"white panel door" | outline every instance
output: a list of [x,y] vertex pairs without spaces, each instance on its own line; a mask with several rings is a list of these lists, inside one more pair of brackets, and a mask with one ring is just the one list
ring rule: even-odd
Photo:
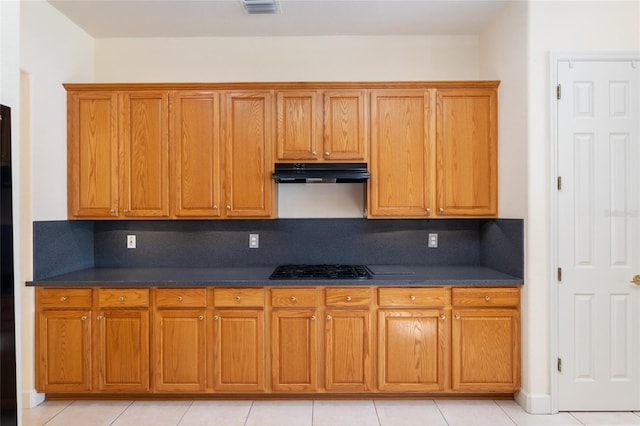
[[563,271],[558,285],[559,337],[558,348],[562,366],[558,376],[558,410],[582,410],[595,411],[640,409],[640,286],[630,282],[640,269],[640,64],[629,61],[558,61],[558,80],[561,85],[561,98],[558,102],[558,168],[562,180],[558,198],[558,265]]

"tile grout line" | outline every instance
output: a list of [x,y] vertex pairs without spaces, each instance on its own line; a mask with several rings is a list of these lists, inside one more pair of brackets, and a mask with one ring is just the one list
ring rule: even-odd
[[584,424],[580,419],[575,416],[574,416],[573,412],[569,412],[571,411],[567,412],[567,413],[582,425],[585,426],[585,422]]
[[439,412],[447,425],[447,426],[451,426],[448,420],[442,411],[437,401],[438,400],[433,400],[434,403]]
[[178,421],[176,425],[176,426],[180,426],[180,424],[190,409],[193,405],[195,401],[193,400],[191,400],[191,402]]
[[72,401],[59,411],[57,412],[50,418],[43,423],[42,422],[42,426],[44,426],[49,423],[64,411],[72,405],[75,401],[76,400]]
[[316,400],[312,400],[311,413],[311,426],[313,426],[314,422],[314,413]]
[[136,400],[132,400],[122,411],[110,424],[109,422],[109,426],[112,426],[131,406],[135,401]]
[[513,419],[499,403],[495,400],[493,400],[494,404],[510,419],[515,426],[519,426],[518,425],[515,419]]
[[376,415],[378,422],[378,426],[382,426],[382,425],[377,408],[376,402],[373,398],[371,401],[372,401],[373,407],[376,414]]
[[252,400],[244,422],[244,426],[247,426],[248,421],[253,407],[255,402],[255,400]]

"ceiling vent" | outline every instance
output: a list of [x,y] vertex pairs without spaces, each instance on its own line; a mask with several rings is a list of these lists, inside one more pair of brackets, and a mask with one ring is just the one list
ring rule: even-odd
[[245,8],[248,14],[274,14],[278,13],[278,6],[276,0],[242,0]]

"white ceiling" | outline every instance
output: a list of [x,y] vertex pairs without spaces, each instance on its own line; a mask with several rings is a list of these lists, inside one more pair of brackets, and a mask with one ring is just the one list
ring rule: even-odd
[[347,35],[466,35],[478,34],[487,27],[507,2],[516,0],[278,0],[280,13],[273,15],[248,15],[240,0],[47,0],[57,9],[95,38],[128,37],[204,37],[227,36],[302,36]]

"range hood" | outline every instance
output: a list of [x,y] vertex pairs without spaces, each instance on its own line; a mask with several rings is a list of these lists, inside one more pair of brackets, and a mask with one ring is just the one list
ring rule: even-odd
[[350,183],[363,182],[370,178],[370,174],[365,163],[276,163],[272,176],[275,181],[281,183],[311,183],[315,182],[326,183]]

